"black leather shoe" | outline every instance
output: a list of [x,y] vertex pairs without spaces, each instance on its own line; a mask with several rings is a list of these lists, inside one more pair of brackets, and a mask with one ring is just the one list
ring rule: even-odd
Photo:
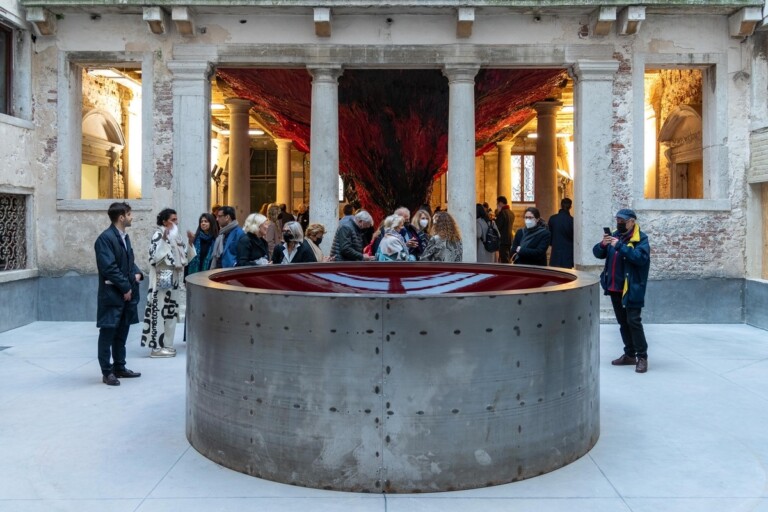
[[637,365],[637,358],[628,356],[626,354],[616,359],[611,361],[612,365],[620,366],[629,365]]
[[141,376],[141,372],[135,372],[131,370],[126,368],[126,369],[114,371],[114,375],[119,378],[136,378]]
[[637,358],[637,362],[636,364],[635,371],[638,373],[646,373],[648,369],[648,365],[647,358]]
[[120,382],[114,373],[110,373],[110,374],[103,376],[103,383],[104,383],[110,386],[119,386]]

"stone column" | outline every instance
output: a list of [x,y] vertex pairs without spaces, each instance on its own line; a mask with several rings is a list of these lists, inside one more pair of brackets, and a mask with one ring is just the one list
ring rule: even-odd
[[562,102],[552,101],[545,101],[534,104],[537,115],[537,133],[535,167],[535,199],[536,205],[544,219],[558,212],[557,197],[557,157],[556,120],[557,112],[562,106]]
[[602,227],[614,225],[613,199],[611,181],[613,106],[613,80],[619,64],[615,61],[583,61],[575,63],[570,72],[574,80],[574,201],[573,205],[574,225],[574,260],[576,268],[587,269],[601,267],[601,262],[593,257],[592,248],[602,237]]
[[[512,142],[502,141],[497,144],[498,150],[498,183],[497,196],[505,196],[511,204],[512,199],[511,154]],[[490,206],[495,208],[496,204],[496,196],[492,201],[488,201]]]
[[229,98],[224,102],[230,111],[229,162],[228,191],[227,204],[235,208],[238,223],[242,226],[247,216],[251,213],[250,196],[250,156],[249,111],[252,104],[250,100],[235,98]]
[[468,65],[454,66],[445,66],[443,73],[448,78],[449,90],[448,162],[447,183],[447,209],[455,219],[461,232],[463,243],[463,262],[476,262],[476,216],[475,205],[476,201],[475,178],[475,123],[474,78],[479,68],[477,65]]
[[[210,78],[213,72],[211,64],[207,62],[187,62],[169,61],[167,65],[173,76],[173,205],[169,205],[177,211],[182,232],[196,229],[200,214],[209,210],[210,189],[210,97],[211,89]],[[152,183],[143,183],[141,187],[153,187]]]
[[277,185],[276,202],[280,204],[286,204],[288,213],[293,210],[291,188],[291,148],[292,140],[288,139],[273,139],[277,146]]
[[227,198],[224,193],[228,178],[228,173],[225,168],[227,160],[229,156],[229,145],[228,138],[220,133],[217,136],[219,149],[217,161],[215,163],[219,169],[217,169],[218,178],[214,181],[215,191],[212,195],[212,204],[225,205]]
[[341,66],[309,66],[308,70],[312,77],[310,159],[310,217],[312,222],[323,224],[328,234],[324,238],[321,248],[325,255],[329,255],[333,239],[338,226],[339,211],[338,190],[339,168],[338,98],[338,79],[342,72]]

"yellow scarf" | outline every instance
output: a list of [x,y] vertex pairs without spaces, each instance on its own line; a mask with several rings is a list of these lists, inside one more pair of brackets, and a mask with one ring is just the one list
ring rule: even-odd
[[[640,241],[640,228],[636,221],[635,223],[633,233],[629,241],[626,245],[634,249],[635,243]],[[626,294],[628,290],[628,280],[625,276],[623,288],[622,299]],[[626,271],[625,274],[626,277]]]

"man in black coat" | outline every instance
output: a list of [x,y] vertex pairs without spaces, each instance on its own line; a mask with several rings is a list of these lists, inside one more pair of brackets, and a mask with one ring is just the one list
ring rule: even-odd
[[573,249],[573,239],[574,233],[573,218],[569,212],[572,205],[572,200],[568,198],[561,199],[561,207],[558,213],[550,217],[548,222],[549,230],[551,234],[551,245],[552,247],[549,266],[565,268],[573,268],[574,264]]
[[500,233],[499,260],[500,263],[511,263],[511,250],[513,239],[515,234],[513,226],[515,217],[508,204],[508,199],[504,196],[497,197],[497,212],[495,221]]
[[130,206],[122,201],[110,204],[108,214],[112,225],[99,236],[94,246],[99,279],[97,317],[97,325],[100,329],[98,344],[98,358],[105,384],[112,386],[120,385],[118,378],[134,378],[142,375],[126,368],[126,342],[130,325],[138,323],[139,281],[143,279],[143,275],[135,263],[131,242],[124,229],[131,225],[132,217]]

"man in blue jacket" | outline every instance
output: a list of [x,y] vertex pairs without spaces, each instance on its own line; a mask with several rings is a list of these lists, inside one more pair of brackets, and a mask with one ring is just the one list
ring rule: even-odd
[[604,234],[602,241],[594,246],[593,253],[595,257],[606,260],[604,269],[601,275],[601,283],[606,295],[610,296],[624,346],[624,355],[612,361],[612,365],[634,365],[636,373],[645,373],[648,368],[647,344],[641,320],[641,311],[644,306],[644,298],[650,265],[650,248],[648,237],[640,230],[635,212],[630,209],[620,209],[616,215],[616,231],[611,234]]
[[126,341],[129,331],[130,325],[138,323],[137,305],[139,298],[139,281],[143,279],[143,274],[135,264],[133,250],[126,229],[132,222],[131,208],[126,202],[114,202],[107,211],[112,225],[99,236],[94,245],[98,274],[97,325],[100,329],[98,341],[98,359],[105,384],[112,386],[120,385],[118,378],[135,378],[142,375],[126,368]]
[[217,222],[219,226],[219,232],[212,250],[211,269],[218,268],[228,268],[235,267],[237,262],[237,248],[239,240],[246,234],[236,221],[236,213],[234,208],[230,206],[222,206],[217,210],[216,215]]

